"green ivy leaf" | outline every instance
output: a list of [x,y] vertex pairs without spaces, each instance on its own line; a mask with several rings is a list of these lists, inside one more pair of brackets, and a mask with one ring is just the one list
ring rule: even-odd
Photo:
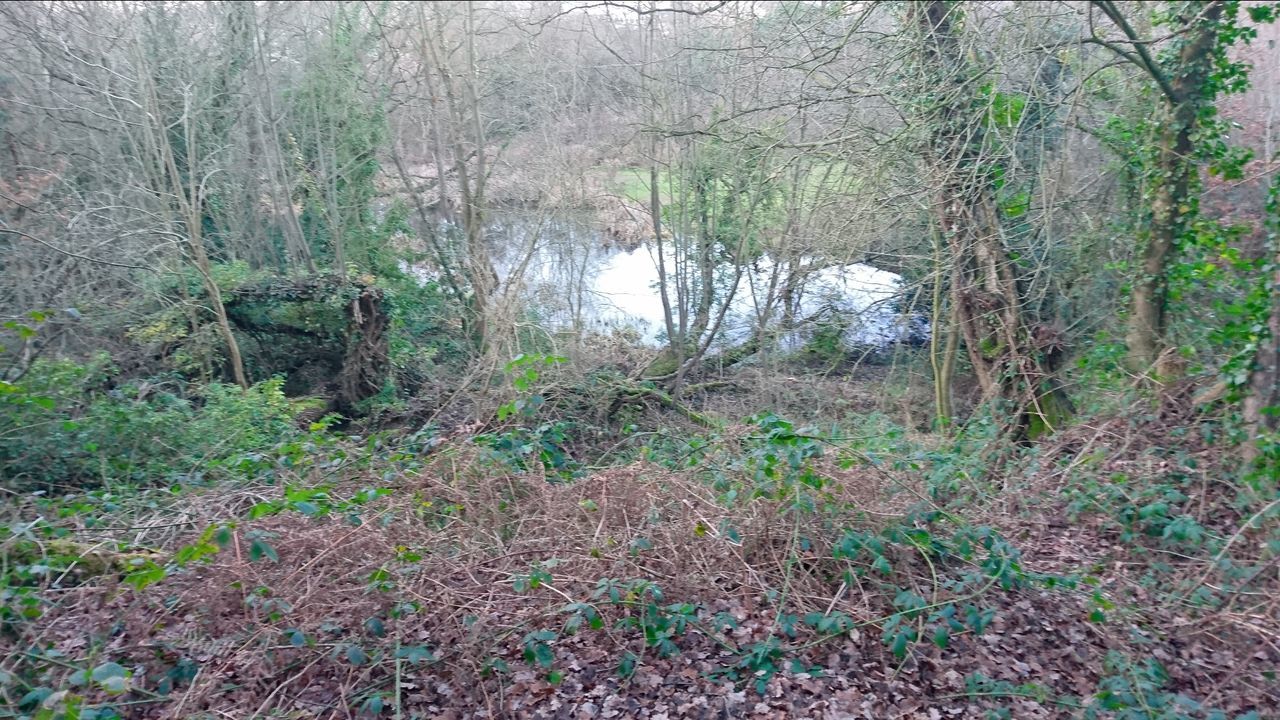
[[901,630],[893,636],[891,647],[891,651],[897,659],[902,660],[905,656],[909,645],[912,639],[911,633]]
[[948,629],[945,625],[940,625],[935,628],[933,635],[933,642],[939,649],[944,649],[948,646],[949,642],[950,633]]
[[637,665],[638,658],[633,652],[626,652],[620,661],[617,670],[617,674],[623,679],[629,679],[635,672]]
[[281,508],[279,504],[271,502],[263,502],[254,505],[249,511],[248,516],[252,520],[278,513]]
[[878,555],[872,565],[872,569],[886,575],[892,572],[892,567],[887,558],[883,555]]
[[18,707],[23,708],[33,708],[38,706],[43,703],[46,699],[52,695],[54,691],[50,688],[46,687],[37,687],[22,696],[18,702]]
[[539,666],[545,668],[550,668],[554,662],[554,654],[550,647],[543,643],[535,643],[531,649],[533,660]]
[[141,590],[152,584],[158,582],[166,577],[167,573],[164,568],[149,560],[145,560],[141,566],[124,576],[124,581],[139,590]]

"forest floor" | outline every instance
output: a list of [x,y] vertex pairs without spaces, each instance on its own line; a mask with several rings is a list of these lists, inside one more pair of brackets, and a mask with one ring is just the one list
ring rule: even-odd
[[[496,471],[466,442],[441,446],[415,471],[331,473],[318,467],[284,496],[276,485],[227,488],[182,497],[125,527],[85,532],[122,543],[208,556],[139,589],[107,576],[64,590],[17,651],[46,670],[52,707],[74,694],[129,717],[662,718],[839,718],[1280,717],[1276,564],[1261,566],[1250,588],[1208,610],[1190,602],[1184,590],[1214,582],[1215,565],[1262,542],[1214,479],[1219,451],[1165,409],[1085,423],[1052,440],[1037,458],[1005,472],[987,501],[965,514],[937,506],[928,483],[967,472],[909,463],[841,462],[837,453],[813,454],[803,462],[822,491],[815,506],[800,512],[803,487],[726,504],[723,477],[758,470],[747,458],[758,430],[745,425],[726,430],[718,453],[687,469],[641,461],[594,471],[571,483]],[[1181,477],[1204,531],[1233,539],[1215,559],[1168,549],[1147,533],[1135,538],[1102,513],[1070,514],[1068,492],[1084,467],[1092,478]]]

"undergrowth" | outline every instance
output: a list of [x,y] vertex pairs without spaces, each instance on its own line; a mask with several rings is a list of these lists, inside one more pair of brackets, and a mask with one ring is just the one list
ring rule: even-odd
[[0,475],[10,489],[61,491],[118,485],[198,484],[235,477],[234,466],[244,455],[262,452],[297,433],[293,418],[306,405],[285,397],[280,378],[264,381],[244,391],[218,382],[194,388],[174,378],[156,378],[115,383],[109,359],[103,356],[84,365],[66,361],[40,362],[17,381],[0,383]]
[[[1162,443],[1102,446],[1087,433],[1149,432],[1148,420],[1131,415],[1073,429],[1054,444],[1023,448],[1001,444],[995,419],[981,415],[947,439],[922,438],[878,415],[853,424],[801,427],[771,412],[698,430],[632,432],[636,449],[610,467],[590,468],[572,454],[577,426],[544,417],[546,387],[559,359],[532,355],[509,363],[510,397],[483,432],[451,436],[430,425],[408,433],[341,434],[330,417],[298,429],[276,382],[246,392],[218,387],[185,399],[142,386],[96,391],[90,369],[50,365],[4,395],[26,429],[47,413],[63,440],[4,446],[7,478],[53,486],[56,472],[93,480],[88,491],[35,494],[10,508],[0,568],[0,637],[11,650],[0,669],[0,691],[12,717],[125,718],[151,707],[193,713],[244,701],[216,680],[221,667],[254,667],[271,677],[298,677],[314,666],[344,677],[341,702],[357,714],[403,714],[416,703],[404,677],[449,672],[476,704],[502,715],[502,694],[535,684],[555,691],[581,681],[584,648],[604,646],[615,688],[645,687],[651,674],[686,665],[698,681],[769,699],[784,683],[839,682],[851,672],[838,658],[852,646],[893,678],[943,661],[964,668],[963,682],[937,698],[992,717],[1018,717],[1026,701],[1055,715],[1089,718],[1255,718],[1258,712],[1218,709],[1142,648],[1166,641],[1151,612],[1212,613],[1219,629],[1266,616],[1276,553],[1274,503],[1240,495],[1205,496],[1212,454],[1226,436],[1217,420],[1181,423]],[[1049,607],[1096,659],[1080,666],[1084,679],[1009,678],[983,664],[1011,622],[1045,616]],[[1044,506],[1145,558],[1143,571],[1115,577],[1104,554],[1028,565],[1026,514]],[[138,441],[141,433],[176,441],[194,470],[174,476],[172,448]],[[84,443],[109,434],[90,454]],[[117,438],[106,427],[131,428]]]

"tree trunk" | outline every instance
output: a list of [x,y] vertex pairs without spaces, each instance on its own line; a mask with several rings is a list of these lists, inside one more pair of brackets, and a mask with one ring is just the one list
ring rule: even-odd
[[[943,321],[944,305],[943,290],[944,284],[943,277],[944,263],[942,243],[935,232],[936,275],[933,282],[933,293],[930,349],[930,358],[934,379],[935,425],[938,430],[945,432],[951,426],[953,414],[952,388],[958,344],[958,330],[954,305],[949,308],[949,317],[944,327]],[[945,331],[945,341],[940,341]]]
[[1249,384],[1242,405],[1242,412],[1247,438],[1242,449],[1243,470],[1250,473],[1264,454],[1266,444],[1273,441],[1272,436],[1280,425],[1280,339],[1280,177],[1272,185],[1268,208],[1270,228],[1269,239],[1272,258],[1269,293],[1270,306],[1266,337],[1259,342],[1249,380]]
[[1179,51],[1177,71],[1167,77],[1166,106],[1167,120],[1162,133],[1156,167],[1152,177],[1155,184],[1149,226],[1143,234],[1142,263],[1132,290],[1126,332],[1126,364],[1130,371],[1144,375],[1154,372],[1157,379],[1176,373],[1173,363],[1165,363],[1166,306],[1168,293],[1166,268],[1175,251],[1178,238],[1184,232],[1187,220],[1195,213],[1193,193],[1197,171],[1193,139],[1204,104],[1204,88],[1212,69],[1209,57],[1217,40],[1217,29],[1223,5],[1216,1],[1192,3],[1187,12],[1198,19]]
[[344,412],[350,413],[356,404],[375,396],[383,390],[389,376],[390,367],[387,331],[388,319],[383,307],[381,290],[373,286],[361,288],[360,294],[352,300],[348,308],[349,324],[346,354],[339,380],[339,404]]
[[210,265],[199,229],[198,216],[193,226],[192,219],[188,216],[187,240],[194,264],[202,278],[205,290],[213,310],[220,335],[227,348],[229,361],[235,382],[243,389],[247,389],[249,385],[238,343],[233,334],[219,287],[212,277]]
[[[140,45],[135,43],[132,49],[135,54],[135,68],[139,77],[140,107],[144,107],[146,122],[139,125],[145,143],[149,178],[153,191],[163,199],[163,215],[168,226],[164,231],[182,238],[193,265],[200,276],[221,337],[225,345],[234,380],[244,390],[249,384],[239,347],[232,331],[220,290],[211,274],[211,265],[206,251],[202,232],[204,202],[203,183],[197,138],[197,105],[190,89],[184,90],[181,123],[186,154],[184,165],[180,170],[159,98],[152,69],[146,61]],[[173,233],[171,227],[184,224],[183,233]]]
[[[488,175],[485,132],[474,87],[478,80],[474,50],[473,5],[467,2],[465,20],[465,56],[467,65],[465,73],[451,73],[442,62],[443,52],[432,42],[425,43],[431,63],[441,72],[446,107],[450,116],[450,131],[454,165],[462,202],[462,220],[466,253],[467,278],[472,292],[471,315],[474,322],[471,332],[477,349],[484,350],[492,338],[490,311],[491,296],[497,288],[498,277],[487,248],[484,224],[484,199]],[[475,163],[474,174],[467,163],[473,156]],[[441,47],[447,47],[442,37],[437,37]],[[471,146],[472,152],[468,154],[467,145]],[[462,80],[454,80],[459,74]]]
[[[659,294],[663,311],[664,326],[667,336],[667,350],[656,359],[650,370],[665,376],[667,366],[674,372],[683,366],[685,358],[683,322],[678,329],[671,299],[671,284],[668,276],[662,229],[662,208],[659,182],[658,153],[660,145],[656,129],[657,88],[653,89],[654,96],[648,102],[648,121],[655,131],[650,134],[649,211],[654,235]],[[650,15],[646,34],[645,50],[646,60],[651,62],[654,56],[655,28],[655,15]],[[650,81],[647,73],[641,73],[641,79],[643,87],[648,88]]]
[[971,68],[961,51],[955,20],[960,15],[960,6],[937,0],[910,7],[922,35],[921,61],[929,82],[930,116],[929,160],[935,183],[933,209],[949,253],[951,299],[970,360],[986,401],[1000,400],[1010,405],[1012,420],[1007,430],[1018,439],[1031,439],[1055,430],[1072,412],[1071,403],[1052,377],[1049,367],[1023,321],[1016,264],[1005,249],[991,175],[997,161],[987,156],[984,133],[985,104],[977,95]]

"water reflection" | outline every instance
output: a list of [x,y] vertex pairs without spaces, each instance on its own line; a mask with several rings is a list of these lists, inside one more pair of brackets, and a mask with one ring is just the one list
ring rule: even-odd
[[[616,247],[587,223],[571,219],[508,215],[493,222],[488,233],[501,287],[524,300],[541,323],[554,329],[584,332],[625,332],[642,344],[657,345],[665,338],[664,314],[658,287],[657,258],[651,242],[632,249]],[[785,316],[791,328],[777,334],[782,347],[796,349],[821,325],[840,328],[847,345],[883,345],[900,341],[918,341],[928,334],[922,318],[906,316],[894,307],[901,294],[900,276],[859,263],[824,267],[799,274],[791,294],[781,292],[789,266],[777,268],[771,258],[763,257],[744,268],[716,340],[719,346],[745,342],[766,317],[765,327],[776,330]],[[727,296],[736,270],[726,263],[719,271],[717,299]],[[411,268],[423,280],[432,276],[424,268]],[[799,267],[814,268],[812,259],[801,259]],[[672,273],[671,258],[667,256],[668,274]]]

